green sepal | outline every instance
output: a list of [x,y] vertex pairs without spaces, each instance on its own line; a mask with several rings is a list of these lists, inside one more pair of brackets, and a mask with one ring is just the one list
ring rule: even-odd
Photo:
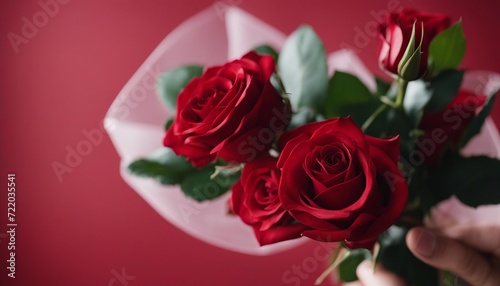
[[278,60],[277,69],[290,100],[293,110],[297,110],[301,107],[311,108],[320,112],[323,112],[323,106],[328,86],[328,70],[325,49],[321,41],[311,27],[307,26],[302,26],[290,35],[284,44]]
[[421,50],[423,39],[424,34],[423,23],[421,29],[422,29],[420,42],[415,49],[415,31],[416,21],[413,25],[411,36],[407,47],[398,65],[398,73],[399,77],[406,81],[412,81],[418,79],[420,75]]
[[458,22],[440,33],[432,40],[429,46],[429,65],[431,68],[434,75],[444,70],[457,68],[465,55],[466,43],[461,20],[458,21]]
[[202,74],[203,72],[203,66],[193,65],[189,65],[176,68],[165,73],[159,78],[157,88],[158,94],[161,101],[169,110],[174,111],[176,110],[176,105],[177,99],[179,94],[185,87],[193,78]]

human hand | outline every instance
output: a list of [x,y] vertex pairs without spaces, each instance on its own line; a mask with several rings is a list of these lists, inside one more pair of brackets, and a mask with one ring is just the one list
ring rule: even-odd
[[[417,227],[410,230],[406,237],[407,246],[416,257],[428,264],[437,268],[450,271],[472,285],[485,286],[495,286],[500,285],[500,226],[489,227],[478,226],[469,228],[459,227],[440,232],[422,227]],[[366,285],[375,286],[379,285],[392,286],[403,286],[407,285],[403,280],[378,264],[374,273],[371,261],[364,261],[356,270],[359,281],[343,284],[351,286],[361,286]]]
[[438,232],[421,227],[414,228],[409,231],[406,237],[406,243],[411,252],[419,259],[428,264],[437,268],[447,270],[455,274],[472,285],[487,286],[493,286],[500,285],[500,226],[470,226],[468,227],[455,227]]

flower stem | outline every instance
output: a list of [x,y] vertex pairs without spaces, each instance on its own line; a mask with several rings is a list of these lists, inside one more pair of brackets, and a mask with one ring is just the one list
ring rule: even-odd
[[373,122],[385,109],[388,105],[386,104],[381,104],[370,116],[363,124],[361,128],[363,131],[364,132],[368,129]]
[[288,94],[289,95],[286,91],[285,87],[282,81],[281,77],[277,71],[275,71],[275,77],[282,92],[282,97],[287,98],[288,98]]
[[396,96],[395,106],[402,109],[403,107],[404,98],[405,96],[408,83],[409,82],[401,78],[399,78],[398,81],[399,86],[398,87],[397,98]]
[[314,285],[320,285],[340,264],[341,263],[349,256],[350,253],[351,252],[344,248],[342,244],[340,244],[336,250],[335,250],[332,263],[316,280]]

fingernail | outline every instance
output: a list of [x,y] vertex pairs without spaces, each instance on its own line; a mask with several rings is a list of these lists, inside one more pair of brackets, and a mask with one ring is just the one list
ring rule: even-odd
[[416,251],[423,256],[428,257],[432,256],[434,252],[436,244],[436,239],[435,235],[431,232],[427,230],[423,229],[422,229],[417,233],[416,242]]

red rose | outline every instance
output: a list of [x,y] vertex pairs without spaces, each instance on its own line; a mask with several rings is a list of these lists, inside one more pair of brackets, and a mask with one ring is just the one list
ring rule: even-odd
[[176,154],[185,156],[195,166],[201,167],[219,157],[226,161],[239,163],[251,161],[258,155],[268,151],[274,139],[275,133],[285,129],[289,120],[283,100],[270,83],[270,77],[276,68],[272,56],[263,56],[250,52],[241,58],[220,66],[208,68],[202,76],[194,78],[179,95],[177,102],[177,113],[173,124],[168,130],[164,139],[164,145],[173,149]]
[[403,9],[398,13],[391,13],[384,23],[379,23],[379,37],[381,40],[381,47],[379,55],[379,65],[392,74],[398,74],[398,67],[409,43],[414,25],[415,23],[415,48],[417,48],[420,42],[422,31],[422,23],[423,25],[423,37],[421,49],[420,66],[417,78],[423,76],[427,70],[428,50],[430,43],[435,36],[450,26],[450,20],[447,16],[442,14],[422,12],[411,9]]
[[268,156],[262,156],[249,163],[245,164],[240,179],[232,188],[232,196],[230,201],[232,212],[240,216],[245,223],[253,227],[254,232],[260,245],[265,245],[299,237],[305,228],[303,225],[296,223],[290,215],[282,208],[278,195],[278,188],[280,177],[280,172],[276,165],[278,159]]
[[278,166],[282,172],[279,190],[279,196],[283,206],[296,220],[312,229],[304,231],[303,235],[319,241],[339,241],[346,240],[348,248],[364,247],[371,248],[377,237],[397,220],[406,205],[408,189],[405,179],[401,176],[397,166],[399,155],[399,139],[395,137],[388,139],[379,139],[365,135],[350,118],[336,118],[320,122],[304,125],[282,135],[279,145],[284,147],[279,157]]
[[483,95],[478,95],[461,89],[451,102],[443,109],[437,112],[426,112],[423,116],[419,128],[424,131],[424,135],[419,140],[417,144],[418,148],[422,153],[425,158],[424,162],[432,164],[440,158],[441,154],[445,148],[450,145],[456,147],[459,143],[464,133],[470,122],[474,119],[477,112],[485,103],[487,97]]

